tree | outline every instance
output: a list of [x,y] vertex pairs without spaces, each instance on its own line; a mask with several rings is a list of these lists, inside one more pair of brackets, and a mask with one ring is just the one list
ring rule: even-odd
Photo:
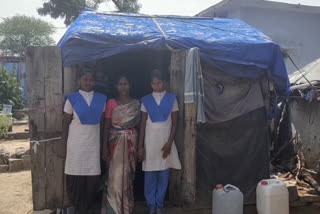
[[13,72],[10,74],[8,74],[5,68],[1,68],[3,69],[0,69],[0,101],[1,107],[2,109],[2,104],[8,104],[12,105],[14,109],[18,109],[22,108],[22,90],[18,81],[15,77]]
[[[104,2],[108,2],[111,0],[53,0],[47,0],[42,7],[37,9],[38,13],[43,16],[48,15],[55,19],[59,17],[64,19],[64,22],[66,26],[70,25],[86,7],[89,8],[97,9],[100,4]],[[124,12],[135,13],[139,12],[141,6],[138,2],[138,0],[112,0],[119,12]]]
[[55,43],[51,36],[54,32],[54,28],[52,24],[46,22],[32,17],[22,16],[18,15],[6,19],[0,23],[0,54],[5,55],[24,55],[27,46],[39,46],[52,45]]

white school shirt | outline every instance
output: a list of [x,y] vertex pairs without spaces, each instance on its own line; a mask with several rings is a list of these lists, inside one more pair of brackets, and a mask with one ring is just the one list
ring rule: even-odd
[[[64,108],[64,112],[69,114],[73,114],[73,118],[71,122],[69,127],[69,131],[67,143],[67,152],[65,168],[65,174],[72,175],[88,176],[93,175],[101,175],[100,160],[100,124],[92,125],[87,125],[81,124],[80,120],[77,114],[74,110],[71,104],[67,98]],[[87,92],[80,90],[78,91],[83,97],[88,105],[91,105],[92,99],[95,91]]]
[[[181,169],[181,164],[179,159],[177,150],[174,142],[173,142],[170,154],[166,159],[163,159],[161,149],[167,142],[170,136],[171,129],[172,125],[171,113],[166,121],[158,122],[152,122],[149,115],[146,124],[145,138],[145,142],[146,159],[143,161],[142,166],[143,171],[158,171],[165,170],[170,168],[177,169]],[[153,92],[152,95],[156,102],[159,106],[162,99],[166,93],[166,91],[159,93]],[[179,110],[177,100],[175,100],[173,107],[171,112],[176,112]],[[141,112],[147,112],[147,111],[143,103],[141,107]]]

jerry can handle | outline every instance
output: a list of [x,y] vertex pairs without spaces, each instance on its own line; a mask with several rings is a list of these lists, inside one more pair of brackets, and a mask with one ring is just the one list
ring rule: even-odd
[[230,192],[230,190],[236,190],[240,191],[239,188],[233,185],[229,184],[228,183],[225,187],[224,185],[224,191],[226,192]]

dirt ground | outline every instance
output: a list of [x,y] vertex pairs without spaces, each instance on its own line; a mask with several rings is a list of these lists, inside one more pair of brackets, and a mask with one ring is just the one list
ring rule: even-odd
[[[9,173],[0,173],[0,214],[32,214],[32,200],[31,177],[31,171],[21,171],[23,172]],[[29,147],[29,140],[12,140],[10,141],[0,141],[0,145],[5,146],[10,153],[14,152],[15,148],[20,147]],[[211,214],[211,209],[200,209],[196,210],[176,208],[173,207],[167,210],[167,214],[178,214],[182,213],[189,214]],[[290,209],[290,214],[320,214],[320,208],[312,206],[308,206],[306,207],[298,207]],[[147,213],[145,203],[137,203],[135,209],[134,214],[140,214]],[[244,214],[257,214],[255,206],[246,206],[244,210]]]
[[[25,171],[13,173],[0,173],[0,214],[27,214],[28,212],[32,212],[32,202],[31,179],[31,174],[30,169],[29,171]],[[10,154],[14,153],[16,147],[29,147],[29,140],[12,140],[10,141],[0,141],[0,146],[4,146],[10,153]]]
[[23,214],[32,213],[32,201],[31,178],[31,171],[21,171],[23,172],[9,173],[0,173],[0,214]]

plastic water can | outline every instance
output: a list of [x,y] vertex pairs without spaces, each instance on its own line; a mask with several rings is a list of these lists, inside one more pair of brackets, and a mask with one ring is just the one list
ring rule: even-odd
[[289,195],[287,187],[285,183],[279,180],[275,179],[266,179],[258,183],[256,191],[257,199],[257,208],[258,214],[289,214]]
[[232,185],[229,184],[223,187],[221,184],[216,186],[217,187],[213,190],[212,207],[212,214],[243,214],[243,195],[241,191],[236,187]]

